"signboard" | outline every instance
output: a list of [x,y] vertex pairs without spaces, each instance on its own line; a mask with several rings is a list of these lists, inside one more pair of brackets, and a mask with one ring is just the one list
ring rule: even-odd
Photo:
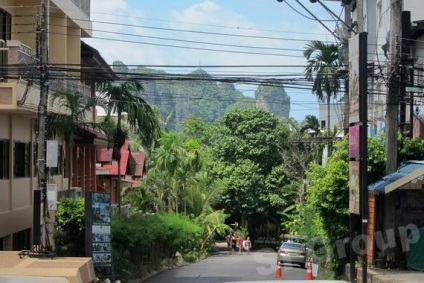
[[424,93],[424,88],[422,87],[406,87],[406,92],[411,92],[420,93]]
[[360,208],[359,204],[360,200],[359,176],[360,172],[360,162],[358,161],[350,161],[349,164],[349,211],[350,213],[359,215],[360,213]]
[[47,184],[47,198],[48,210],[57,210],[57,202],[58,194],[57,189],[58,191],[58,185],[56,184]]
[[49,140],[47,141],[46,142],[46,166],[49,167],[58,167],[58,141],[56,140]]
[[352,36],[349,40],[349,123],[355,123],[359,122],[359,59],[360,61],[359,54],[359,33],[358,35]]
[[318,271],[319,265],[314,263],[312,263],[312,273],[313,277],[317,277],[318,275]]
[[86,250],[87,256],[91,256],[95,267],[111,267],[112,263],[111,227],[111,205],[110,203],[111,199],[110,194],[104,193],[88,193],[86,196]]
[[354,126],[349,127],[349,158],[353,159],[358,158],[359,158],[360,154],[359,146],[360,140],[360,126],[358,125]]

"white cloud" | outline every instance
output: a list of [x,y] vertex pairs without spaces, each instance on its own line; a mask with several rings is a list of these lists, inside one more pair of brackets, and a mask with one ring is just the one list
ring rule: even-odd
[[[105,33],[94,32],[94,37],[107,37],[109,40],[91,39],[85,41],[98,50],[108,63],[118,60],[128,65],[193,65],[201,67],[207,65],[305,65],[302,51],[308,41],[301,41],[289,40],[295,38],[302,38],[306,40],[333,40],[326,30],[316,22],[308,20],[296,14],[287,5],[261,6],[261,13],[247,13],[235,5],[223,1],[213,0],[179,1],[174,7],[170,4],[165,6],[158,3],[166,2],[157,0],[159,8],[155,11],[155,15],[139,7],[151,7],[152,3],[144,5],[141,0],[92,0],[92,19],[94,29],[109,31]],[[216,71],[222,73],[244,74],[277,73],[281,74],[290,73],[301,73],[303,68],[294,69],[282,68],[273,70],[269,68],[260,69],[238,68],[234,70],[221,68],[206,70],[211,73]],[[237,50],[249,52],[286,54],[290,56],[267,56],[251,54],[242,54],[167,47],[162,45],[188,46],[197,48],[223,50]],[[221,44],[292,49],[299,49],[300,51],[253,49],[202,44],[194,42],[209,42]],[[292,102],[306,99],[304,91],[290,89],[289,94],[293,94]],[[252,37],[242,37],[217,35],[212,33],[238,34]],[[286,38],[281,40],[267,39],[263,37]],[[163,37],[171,40],[161,40],[150,37]],[[310,5],[312,10],[320,5]],[[189,7],[183,3],[195,3]],[[239,3],[245,0],[230,0]],[[267,13],[273,13],[272,20]],[[187,30],[192,32],[183,32],[177,30]],[[185,40],[193,42],[182,42],[177,40]],[[190,72],[185,69],[181,72]],[[113,23],[106,24],[100,22]],[[125,34],[137,35],[130,36]]]
[[201,3],[196,4],[180,12],[176,10],[172,11],[170,15],[170,19],[176,21],[184,22],[188,22],[196,24],[206,24],[211,22],[211,20],[214,22],[213,18],[210,17],[211,14],[216,14],[222,12],[222,8],[218,5],[211,1],[207,0]]

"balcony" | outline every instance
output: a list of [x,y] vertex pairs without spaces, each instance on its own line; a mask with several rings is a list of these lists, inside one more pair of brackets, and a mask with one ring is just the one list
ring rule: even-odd
[[[7,42],[7,47],[0,50],[3,65],[9,66],[0,72],[0,110],[6,110],[22,112],[23,111],[36,112],[39,104],[39,77],[40,73],[37,68],[38,62],[36,58],[35,53],[31,48],[20,42],[15,40],[11,40]],[[52,69],[49,73],[50,77],[49,84],[49,91],[57,91],[65,89],[71,91],[79,93],[84,96],[91,97],[90,87],[84,84],[79,81],[79,73],[69,74],[65,72]],[[49,103],[50,110],[54,110],[62,112],[56,104],[51,108]],[[86,115],[90,117],[93,115]]]
[[51,4],[54,10],[60,11],[79,27],[81,28],[81,37],[92,37],[92,23],[90,20],[90,0],[51,0]]

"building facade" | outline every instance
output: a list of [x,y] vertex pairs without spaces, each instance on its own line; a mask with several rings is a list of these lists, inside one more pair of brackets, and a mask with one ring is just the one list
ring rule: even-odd
[[[367,59],[368,81],[367,93],[368,101],[368,128],[370,134],[387,133],[386,117],[390,82],[393,76],[397,77],[396,83],[399,87],[397,105],[399,113],[397,117],[398,129],[413,138],[422,137],[422,120],[418,116],[423,103],[420,88],[424,90],[423,77],[424,51],[422,42],[424,33],[424,10],[420,8],[421,2],[412,0],[389,1],[383,0],[364,0],[356,1],[357,5],[352,15],[353,20],[358,23],[358,32],[366,32],[368,43]],[[422,165],[422,161],[411,161],[398,167],[396,172],[386,175],[382,180],[369,186],[368,221],[368,248],[367,259],[369,264],[375,264],[382,261],[396,261],[396,268],[405,268],[409,248],[404,250],[402,228],[408,225],[419,227],[424,220],[422,216],[422,204],[417,205],[421,200],[419,189],[421,189],[422,172],[418,170]],[[388,238],[388,231],[393,231],[394,246],[387,248],[378,241],[378,236],[382,233]],[[393,13],[394,4],[401,4],[401,13]],[[410,43],[410,50],[404,47],[405,42]],[[410,20],[406,20],[405,13],[410,13]],[[411,24],[410,33],[404,28]],[[395,59],[389,58],[392,51],[395,55]],[[399,31],[393,38],[393,30]],[[413,87],[414,91],[408,91],[409,87]],[[389,49],[395,47],[395,51]]]
[[[33,219],[33,191],[38,187],[36,163],[36,120],[40,95],[38,63],[39,41],[39,26],[42,0],[0,0],[0,35],[1,55],[0,94],[0,250],[19,250],[31,248]],[[45,0],[47,15],[47,44],[49,52],[48,61],[51,67],[49,71],[49,90],[54,91],[63,88],[78,92],[86,96],[94,96],[94,88],[86,81],[82,80],[79,69],[82,63],[81,38],[91,36],[92,26],[90,19],[90,0]],[[79,154],[74,157],[77,161],[74,166],[77,183],[95,189],[95,148],[85,143],[76,150]],[[67,190],[67,177],[63,167],[68,166],[64,154],[62,142],[59,138],[58,154],[59,166],[51,169],[48,175],[48,183],[57,186],[58,190]],[[48,111],[65,112],[58,103],[52,104],[48,102]],[[88,172],[92,172],[89,178],[79,178],[80,175],[86,176]],[[79,137],[83,139],[91,134],[81,133]],[[88,114],[88,119],[95,120],[95,114]],[[70,65],[75,71],[69,70]],[[92,140],[96,138],[94,133]]]

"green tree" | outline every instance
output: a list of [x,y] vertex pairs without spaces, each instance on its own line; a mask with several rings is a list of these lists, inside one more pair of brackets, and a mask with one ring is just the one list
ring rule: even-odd
[[62,136],[65,143],[68,163],[67,165],[68,183],[68,197],[71,187],[73,174],[72,173],[73,149],[75,142],[75,135],[78,129],[97,128],[96,124],[87,119],[87,115],[91,109],[92,112],[95,105],[96,107],[97,101],[95,98],[85,96],[78,92],[74,92],[69,90],[63,90],[51,93],[51,105],[56,103],[66,114],[53,112],[49,112],[46,121],[46,126],[47,136],[49,137]]
[[177,190],[183,195],[184,199],[184,213],[187,214],[187,191],[190,185],[191,184],[197,182],[196,173],[200,171],[202,166],[202,162],[200,152],[200,145],[198,141],[194,139],[190,138],[185,141],[183,149],[181,161],[176,172],[176,178],[177,186],[181,189]]
[[[303,232],[311,232],[307,225],[312,225],[317,228],[312,236],[324,236],[329,240],[325,243],[333,250],[335,250],[337,241],[349,237],[349,177],[348,138],[346,138],[334,144],[335,149],[326,166],[322,166],[317,164],[312,164],[309,168],[307,174],[307,189],[306,202],[301,211],[301,217],[299,229]],[[381,178],[384,171],[384,145],[383,140],[378,137],[368,139],[368,161],[368,176],[372,176],[371,182]],[[339,275],[343,272],[343,268],[346,259],[340,259],[335,256],[332,259],[330,268]],[[316,231],[320,231],[320,235],[316,235]]]
[[55,232],[54,237],[56,254],[60,256],[71,256],[75,257],[80,256],[85,256],[85,207],[83,198],[74,199],[70,198],[62,198],[58,207],[55,217]]
[[152,152],[151,161],[149,166],[154,168],[152,177],[161,176],[164,180],[163,184],[164,186],[163,190],[166,193],[162,196],[166,196],[165,202],[167,203],[168,211],[175,210],[178,214],[178,198],[179,194],[178,187],[175,183],[175,179],[177,172],[181,165],[184,150],[182,141],[177,133],[169,133],[163,132],[161,137],[158,141],[159,143],[157,148]]
[[[108,82],[99,82],[96,87],[101,97],[105,99],[108,104],[106,120],[110,119],[111,115],[116,113],[117,117],[116,130],[113,144],[118,163],[120,165],[121,155],[120,151],[125,142],[126,136],[122,129],[122,124],[123,114],[126,113],[126,120],[131,131],[139,132],[140,141],[143,146],[149,148],[158,137],[160,133],[159,121],[154,110],[139,94],[144,90],[140,82],[134,80],[118,83]],[[117,193],[116,198],[120,209],[121,201],[121,173],[120,166],[118,166]]]
[[[173,210],[177,213],[182,210],[187,214],[188,196],[189,191],[193,193],[191,186],[197,182],[197,175],[202,170],[201,145],[198,140],[188,137],[184,140],[183,136],[176,133],[168,133],[164,132],[159,140],[158,147],[152,152],[151,159],[149,163],[149,174],[146,182],[151,188],[155,187],[157,192],[162,192],[159,197],[166,206],[169,211]],[[181,206],[181,200],[184,200],[183,204]],[[157,188],[159,185],[161,188]]]
[[312,137],[320,135],[320,126],[319,121],[317,117],[313,115],[307,115],[301,124],[300,131],[301,134],[306,134]]
[[340,85],[339,80],[336,75],[337,72],[343,65],[341,58],[340,45],[332,43],[327,44],[320,41],[311,41],[306,45],[306,49],[304,51],[304,55],[307,60],[307,64],[305,70],[306,79],[312,80],[313,82],[312,92],[317,96],[320,101],[326,101],[328,114],[327,121],[327,129],[330,133],[330,107],[331,97],[336,98]]
[[275,194],[281,195],[282,186],[289,181],[283,175],[273,174],[278,167],[282,166],[282,160],[279,154],[280,143],[286,140],[288,130],[275,115],[265,110],[256,108],[233,110],[226,114],[220,122],[220,127],[215,128],[215,143],[211,154],[215,160],[213,171],[216,176],[223,181],[226,188],[221,198],[220,207],[230,214],[235,221],[241,221],[242,226],[252,225],[256,222],[267,218],[276,219],[278,210],[282,208],[273,199]]
[[416,139],[404,138],[400,137],[399,140],[398,144],[399,148],[399,156],[398,160],[400,163],[405,161],[412,160],[423,160],[424,158],[424,139],[420,138]]

